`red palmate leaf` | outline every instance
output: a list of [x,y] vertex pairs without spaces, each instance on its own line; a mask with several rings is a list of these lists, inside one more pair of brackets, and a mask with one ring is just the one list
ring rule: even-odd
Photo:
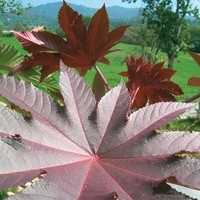
[[[23,32],[13,32],[17,38],[22,44],[24,48],[31,53],[39,53],[42,51],[54,51],[60,54],[60,57],[67,66],[77,68],[81,75],[85,75],[87,71],[93,67],[97,62],[101,62],[105,64],[109,64],[109,61],[104,57],[109,53],[111,53],[115,50],[109,50],[120,41],[119,40],[123,35],[128,26],[123,26],[118,28],[114,30],[109,33],[109,21],[105,6],[105,5],[100,9],[96,13],[92,18],[89,25],[88,30],[86,30],[86,26],[83,21],[82,16],[80,15],[66,4],[64,1],[62,6],[59,12],[58,19],[60,26],[65,33],[67,41],[58,36],[48,32],[31,32],[27,31]],[[30,66],[33,67],[32,63],[29,64],[27,60],[12,70],[15,72],[19,71]],[[56,70],[58,66],[54,67],[53,66],[48,68],[50,70],[45,70],[45,75],[42,70],[42,80],[49,74]],[[53,63],[51,59],[48,61]],[[34,59],[38,59],[35,56]]]
[[72,28],[77,40],[78,44],[79,45],[81,46],[83,41],[85,40],[86,36],[86,32],[87,28],[86,30],[86,25],[85,25],[83,20],[82,15],[79,15],[76,20],[76,23],[73,24]]
[[81,42],[85,39],[86,31],[86,27],[83,21],[81,15],[80,17],[76,11],[75,11],[64,2],[63,1],[63,5],[61,8],[59,12],[58,19],[60,26],[66,35],[67,39],[67,43],[73,48],[76,48],[79,42]]
[[95,55],[94,58],[98,57],[95,54],[97,49],[98,49],[103,45],[104,45],[108,38],[109,28],[109,21],[105,6],[105,4],[101,9],[100,8],[92,18],[89,25],[87,37],[86,39],[87,41],[86,46],[87,44],[88,51],[92,56],[93,58],[93,54]]
[[143,107],[149,102],[151,104],[158,102],[165,101],[174,101],[175,99],[174,95],[179,95],[183,94],[183,93],[180,87],[176,84],[168,80],[175,74],[173,73],[177,72],[171,69],[167,69],[163,68],[164,66],[164,62],[153,65],[152,63],[148,62],[149,63],[144,63],[144,61],[142,57],[138,59],[134,59],[132,55],[131,57],[127,58],[126,61],[128,69],[128,70],[129,71],[120,73],[123,76],[128,77],[127,87],[130,93],[133,108],[136,109]]
[[30,56],[25,57],[25,58],[21,64],[10,70],[9,74],[12,75],[18,71],[19,69],[21,70],[31,68],[37,66],[42,66],[40,81],[41,82],[51,73],[59,69],[60,61],[60,54],[56,53],[52,53],[43,52],[39,53],[35,53]]
[[120,42],[121,36],[122,38],[126,30],[129,26],[121,26],[113,30],[108,34],[108,38],[105,43],[104,42],[103,49],[104,55],[111,52],[111,53],[116,50],[112,50],[112,51],[110,50],[112,47]]
[[[109,61],[107,61],[108,60],[104,57],[104,56],[110,53],[112,53],[118,51],[119,51],[119,49],[111,50],[110,49],[114,46],[119,43],[120,39],[124,34],[124,33],[128,27],[129,26],[123,26],[119,27],[113,30],[108,34],[108,38],[105,42],[105,43],[101,45],[101,47],[96,49],[96,61],[101,62],[105,64],[109,65]],[[106,60],[106,62],[105,63],[105,58]]]
[[35,32],[25,31],[21,32],[17,31],[13,31],[14,34],[22,45],[24,49],[31,53],[36,53],[42,51],[56,51],[66,53],[68,50],[66,43],[62,38],[52,33],[46,31],[44,32]]
[[83,51],[80,49],[73,49],[75,50],[71,50],[70,53],[66,54],[61,54],[61,57],[63,61],[67,66],[77,68],[77,67],[80,68],[80,67],[82,68],[86,68],[90,69],[92,65],[91,59],[88,56],[87,52]]
[[187,110],[193,108],[194,104],[167,102],[169,103],[160,103],[146,107],[135,112],[126,121],[126,116],[129,106],[129,96],[126,86],[122,83],[102,97],[97,107],[94,96],[84,81],[72,70],[61,64],[60,86],[66,107],[61,107],[54,102],[51,97],[37,89],[32,85],[12,77],[0,76],[0,94],[22,108],[31,113],[32,119],[26,120],[19,114],[0,105],[0,150],[1,154],[0,171],[0,189],[22,185],[38,176],[36,181],[14,196],[10,196],[8,200],[35,200],[40,199],[101,200],[118,198],[127,200],[172,199],[190,199],[190,198],[170,188],[166,183],[176,178],[176,184],[184,185],[188,187],[199,189],[200,173],[200,160],[186,156],[194,152],[199,152],[200,132],[173,132],[157,133],[152,130],[167,123]]

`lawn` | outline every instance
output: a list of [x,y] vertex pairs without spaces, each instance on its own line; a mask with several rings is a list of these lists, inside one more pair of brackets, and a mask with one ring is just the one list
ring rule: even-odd
[[[197,76],[195,77],[200,77],[200,69],[197,65],[187,53],[181,52],[180,53],[180,54],[174,65],[174,69],[178,72],[173,76],[173,81],[181,86],[182,90],[184,91],[184,95],[183,95],[177,99],[183,101],[188,98],[200,92],[200,88],[191,87],[187,86],[187,81],[190,77]],[[126,56],[128,56],[132,54],[134,55],[138,55],[138,47],[132,45],[121,43],[116,46],[116,49],[121,49],[121,51],[118,51],[111,54],[106,57],[110,60],[110,64],[109,66],[99,63],[98,62],[98,66],[108,81],[111,87],[112,87],[116,86],[119,82],[121,78],[119,74],[118,73],[122,71],[126,71],[126,67],[125,60]],[[12,38],[0,37],[0,41],[2,41],[5,43],[15,46],[15,47],[20,53],[25,55],[27,53],[22,48],[19,42],[14,38]],[[91,86],[92,82],[94,75],[94,70],[90,70],[85,77],[85,78]],[[161,53],[161,56],[164,58],[165,55]]]

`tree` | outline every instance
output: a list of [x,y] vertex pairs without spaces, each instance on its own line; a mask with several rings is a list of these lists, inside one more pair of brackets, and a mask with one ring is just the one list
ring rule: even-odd
[[29,30],[30,29],[26,23],[22,21],[17,22],[8,27],[12,30],[17,31],[22,31]]
[[3,34],[4,26],[3,22],[0,21],[0,36],[4,35]]
[[[168,64],[168,68],[173,68],[173,64],[178,55],[178,52],[184,47],[186,42],[188,39],[188,27],[185,19],[187,15],[191,15],[198,18],[199,10],[197,7],[193,7],[190,0],[174,0],[176,1],[170,0],[142,0],[145,6],[142,12],[143,19],[143,23],[146,23],[148,28],[152,30],[157,37],[157,45],[161,50],[167,54]],[[138,0],[122,0],[122,2],[128,1],[129,3],[133,2],[134,3]]]
[[189,31],[191,38],[189,42],[190,46],[191,44],[190,50],[195,52],[200,53],[200,25],[192,25],[189,29]]
[[19,15],[25,10],[23,9],[27,9],[31,8],[31,6],[29,3],[27,7],[24,7],[21,2],[20,0],[1,0],[0,3],[0,14],[5,13],[11,13]]

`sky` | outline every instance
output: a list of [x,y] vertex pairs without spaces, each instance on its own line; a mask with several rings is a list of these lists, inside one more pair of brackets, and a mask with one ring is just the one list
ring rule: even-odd
[[[107,7],[116,5],[124,7],[132,8],[137,7],[142,7],[145,5],[142,2],[142,0],[137,0],[137,2],[135,3],[131,3],[123,2],[122,4],[122,0],[65,0],[67,4],[68,3],[71,3],[79,5],[83,5],[89,7],[96,8],[100,8],[105,2],[105,4]],[[43,4],[56,2],[60,2],[63,0],[21,0],[21,2],[25,5],[27,5],[29,3],[33,6],[35,6]],[[200,7],[200,0],[191,0],[191,1],[193,4],[194,5]]]

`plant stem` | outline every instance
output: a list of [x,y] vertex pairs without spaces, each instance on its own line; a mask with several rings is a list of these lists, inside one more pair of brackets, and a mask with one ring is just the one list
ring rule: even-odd
[[199,98],[200,98],[200,93],[184,101],[185,103],[189,103]]
[[102,73],[96,65],[94,65],[94,67],[97,72],[102,79],[107,90],[110,91],[111,89],[111,88],[108,83],[106,79],[103,75]]

